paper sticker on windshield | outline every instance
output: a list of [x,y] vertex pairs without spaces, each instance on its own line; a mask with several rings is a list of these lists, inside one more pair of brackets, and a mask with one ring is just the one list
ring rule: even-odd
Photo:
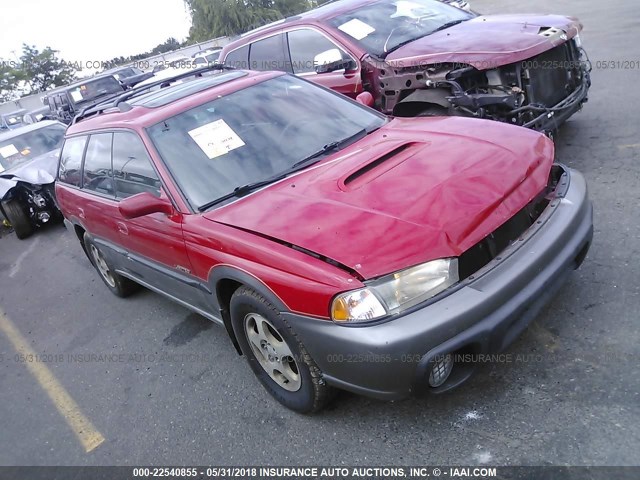
[[4,158],[8,158],[19,153],[16,147],[12,144],[11,144],[4,147],[0,148],[0,155]]
[[83,100],[83,97],[81,91],[77,90],[73,90],[75,91],[71,91],[70,94],[72,98],[75,102],[79,102]]
[[209,160],[225,154],[233,150],[245,145],[241,138],[229,127],[223,119],[221,119],[189,131],[189,134],[192,138],[209,158]]
[[340,28],[339,29],[357,40],[361,40],[370,34],[375,31],[375,28],[362,21],[358,19],[353,19],[337,27]]

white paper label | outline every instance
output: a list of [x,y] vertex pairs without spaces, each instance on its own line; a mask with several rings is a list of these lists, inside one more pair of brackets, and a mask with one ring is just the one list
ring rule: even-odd
[[10,125],[11,124],[15,124],[17,122],[17,118],[13,117],[12,116],[9,120]]
[[245,145],[241,138],[229,127],[223,119],[221,119],[189,131],[189,134],[192,138],[209,158],[212,159],[225,154],[235,149]]
[[83,98],[82,94],[80,90],[73,90],[75,91],[71,91],[70,94],[72,98],[75,102],[78,102],[83,100]]
[[375,31],[375,28],[362,21],[358,19],[353,19],[337,27],[340,28],[339,29],[357,40],[360,40],[364,38],[368,35]]
[[0,155],[4,158],[8,158],[19,153],[16,147],[12,144],[11,144],[4,147],[0,148]]

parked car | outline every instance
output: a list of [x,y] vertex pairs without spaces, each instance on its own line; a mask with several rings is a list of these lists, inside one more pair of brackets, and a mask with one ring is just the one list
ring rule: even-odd
[[54,121],[43,121],[0,134],[0,211],[11,224],[18,238],[23,239],[31,235],[36,228],[55,219],[61,219],[61,215],[56,205],[54,195],[54,184],[60,150],[66,128],[64,124]]
[[100,102],[117,96],[121,94],[125,91],[125,87],[111,75],[106,75],[87,79],[47,93],[43,99],[44,104],[47,105],[53,118],[66,124],[71,123],[72,119],[85,108]]
[[36,109],[28,112],[24,114],[23,119],[24,124],[27,125],[39,122],[45,120],[52,120],[51,113],[49,107],[41,107],[43,108]]
[[27,113],[27,109],[21,109],[10,113],[0,114],[0,130],[7,130],[16,129],[22,127],[24,124],[23,116]]
[[150,92],[131,92],[69,127],[61,155],[56,192],[62,212],[106,286],[117,296],[128,296],[141,284],[224,326],[266,390],[287,407],[304,413],[321,409],[336,387],[384,399],[402,398],[421,391],[443,392],[468,378],[475,368],[466,355],[504,349],[530,323],[567,275],[584,260],[592,238],[592,209],[583,175],[554,161],[554,143],[540,133],[501,123],[463,118],[392,119],[352,100],[300,78],[283,73],[230,70]]
[[200,67],[215,63],[219,60],[220,53],[222,50],[222,48],[216,48],[197,53],[193,57],[193,65],[196,67]]
[[586,103],[590,84],[590,68],[578,34],[582,26],[576,18],[553,15],[477,15],[435,0],[340,0],[248,33],[223,48],[220,58],[228,65],[261,70],[280,70],[299,75],[352,97],[364,91],[372,93],[376,108],[384,113],[407,117],[442,115],[458,115],[496,120],[551,133]]
[[112,75],[126,88],[131,88],[135,86],[141,82],[153,76],[153,72],[145,72],[140,69],[136,67],[123,67],[121,68],[115,69],[105,73]]

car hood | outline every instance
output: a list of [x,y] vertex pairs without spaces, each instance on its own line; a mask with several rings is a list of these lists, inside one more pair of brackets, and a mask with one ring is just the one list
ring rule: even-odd
[[[471,65],[483,71],[531,58],[564,42],[578,34],[582,27],[577,18],[554,15],[532,15],[502,15],[480,16],[411,42],[390,53],[386,58],[387,63],[400,67],[408,67],[436,63],[457,63]],[[550,28],[558,29],[559,33],[543,35],[543,31]]]
[[362,140],[316,165],[232,203],[205,214],[205,218],[305,249],[338,262],[368,279],[434,259],[457,256],[488,235],[531,201],[546,185],[553,158],[553,142],[533,131],[484,120],[442,117],[427,119],[395,119]]
[[8,191],[16,185],[18,181],[29,183],[35,185],[44,185],[54,182],[57,170],[60,149],[56,149],[15,166],[0,173],[0,199],[4,198]]

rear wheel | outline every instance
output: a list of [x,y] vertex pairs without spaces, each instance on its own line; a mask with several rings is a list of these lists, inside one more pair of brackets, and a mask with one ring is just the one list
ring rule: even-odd
[[30,236],[33,232],[34,228],[26,211],[23,205],[19,200],[19,199],[13,199],[2,203],[2,206],[7,216],[7,218],[14,230],[18,239],[24,239]]
[[241,349],[254,373],[268,392],[277,400],[288,408],[301,413],[311,413],[321,410],[333,397],[334,390],[326,384],[322,378],[321,372],[291,328],[273,305],[258,293],[248,287],[241,287],[232,295],[230,307],[233,329]]
[[114,295],[121,297],[126,297],[140,289],[139,285],[131,280],[118,274],[109,264],[99,248],[86,232],[83,238],[85,250],[104,283]]

